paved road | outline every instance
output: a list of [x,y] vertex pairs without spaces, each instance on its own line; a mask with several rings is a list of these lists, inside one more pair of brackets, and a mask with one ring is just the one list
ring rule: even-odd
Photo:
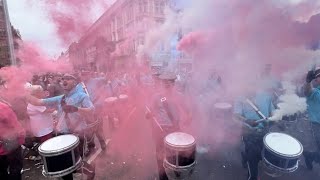
[[[123,122],[121,129],[114,133],[112,140],[107,151],[101,154],[97,159],[95,163],[97,172],[96,179],[99,180],[155,180],[157,172],[156,167],[155,153],[154,145],[152,141],[150,125],[144,118],[144,111],[138,107],[132,114],[130,118]],[[243,169],[240,163],[240,144],[231,146],[229,145],[219,147],[219,150],[211,149],[210,153],[197,154],[197,166],[191,178],[193,180],[245,180],[247,175],[246,169]],[[305,167],[303,158],[301,158],[300,166],[297,172],[289,174],[279,178],[271,178],[266,176],[261,169],[260,174],[261,180],[313,180],[320,179],[320,168],[317,164],[313,171],[308,171]],[[294,136],[301,141],[305,149],[314,149],[313,141],[310,132],[308,121],[302,119],[295,125],[288,125],[286,132]],[[24,172],[24,179],[28,180],[31,179],[43,180],[48,179],[41,176],[41,167],[37,168],[32,161],[26,160],[25,168],[32,167],[31,171]],[[76,179],[81,179],[79,175],[75,175]],[[106,123],[104,129],[109,129]],[[276,128],[274,131],[278,131]]]

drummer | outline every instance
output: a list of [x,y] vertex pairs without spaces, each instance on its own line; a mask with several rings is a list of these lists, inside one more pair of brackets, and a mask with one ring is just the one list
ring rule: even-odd
[[[107,83],[105,77],[96,78],[92,78],[92,75],[90,71],[84,70],[82,71],[81,72],[81,78],[82,82],[77,85],[77,88],[79,88],[79,90],[84,92],[87,93],[95,107],[95,113],[96,119],[93,120],[95,121],[103,118],[103,116],[102,116],[104,100],[107,95],[106,89],[105,86]],[[101,121],[95,134],[96,134],[97,137],[100,143],[101,149],[104,150],[106,149],[106,145],[105,140],[103,129],[103,121]],[[89,144],[89,149],[93,149],[95,147],[94,140],[91,140]]]
[[235,101],[234,108],[234,112],[235,118],[243,122],[246,128],[243,132],[243,140],[245,147],[245,151],[241,153],[242,161],[242,165],[248,168],[248,180],[257,180],[258,176],[258,162],[262,159],[261,154],[263,147],[263,138],[267,131],[266,122],[256,122],[261,118],[255,110],[247,103],[247,99],[251,101],[266,117],[270,117],[272,112],[275,108],[272,102],[272,95],[269,93],[261,91],[262,92],[254,92],[252,91],[247,94],[247,97],[240,98]]
[[[78,134],[80,139],[80,147],[84,146],[84,139],[86,125],[86,121],[91,118],[94,110],[94,107],[89,97],[86,93],[77,90],[76,86],[78,83],[78,79],[76,75],[69,74],[65,74],[62,79],[63,87],[65,94],[63,95],[45,99],[39,99],[35,97],[31,96],[27,96],[27,100],[32,104],[38,106],[44,106],[55,107],[58,109],[58,113],[59,120],[56,129],[59,134],[68,134],[72,133],[74,134]],[[95,173],[93,167],[88,164],[84,162],[83,171],[88,177],[88,179],[94,179]],[[63,177],[63,179],[72,179],[72,174]],[[81,152],[84,148],[79,148]],[[80,153],[83,154],[83,152]]]
[[317,162],[315,163],[320,163],[320,110],[319,112],[320,106],[320,67],[319,67],[314,70],[309,71],[306,78],[306,83],[304,87],[305,94],[307,98],[307,106],[308,104],[307,110],[309,119],[311,123],[312,132],[315,140],[316,141],[317,151],[315,152],[304,151],[305,162],[308,169],[311,170],[313,169],[313,161]]
[[155,94],[153,98],[149,107],[152,113],[147,114],[147,118],[152,120],[152,130],[153,136],[156,146],[156,156],[158,168],[159,176],[159,180],[167,180],[168,178],[163,167],[164,151],[164,137],[170,133],[175,132],[180,130],[180,121],[179,110],[180,105],[175,102],[176,99],[174,91],[174,87],[176,75],[172,73],[165,73],[158,76],[161,82],[162,87],[161,92]]

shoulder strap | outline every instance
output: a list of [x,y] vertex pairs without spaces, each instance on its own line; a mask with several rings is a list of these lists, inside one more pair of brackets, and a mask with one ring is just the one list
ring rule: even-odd
[[164,98],[161,98],[161,101],[165,110],[166,111],[168,116],[172,122],[175,127],[179,127],[179,123],[177,119],[175,119],[172,113],[172,112],[169,107],[166,97],[162,97]]

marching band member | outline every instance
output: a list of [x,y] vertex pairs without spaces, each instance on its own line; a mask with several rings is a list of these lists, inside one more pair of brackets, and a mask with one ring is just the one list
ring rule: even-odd
[[264,92],[257,92],[255,93],[251,92],[248,97],[244,98],[240,98],[235,101],[234,107],[234,111],[235,117],[239,120],[244,122],[250,128],[245,129],[243,133],[243,140],[245,147],[245,151],[241,152],[242,160],[242,165],[248,168],[248,180],[257,180],[258,176],[258,162],[262,159],[261,154],[263,147],[263,138],[266,133],[267,127],[266,128],[267,122],[257,122],[262,118],[254,108],[249,104],[251,103],[255,105],[262,114],[266,117],[270,117],[272,112],[275,108],[272,102],[273,99],[270,93]]
[[176,76],[176,74],[166,73],[160,75],[159,78],[162,84],[162,88],[159,93],[156,93],[152,99],[151,103],[150,108],[151,109],[147,115],[147,119],[153,119],[152,132],[156,147],[156,156],[159,176],[159,180],[167,180],[168,178],[166,174],[163,166],[164,154],[164,145],[163,141],[166,135],[180,130],[180,119],[181,105],[176,102],[177,98],[174,91],[174,87]]
[[317,149],[317,151],[315,152],[304,151],[305,162],[308,169],[311,170],[313,169],[313,161],[317,162],[315,163],[320,163],[320,69],[319,67],[314,70],[309,71],[307,74],[306,79],[306,83],[304,87],[305,94],[307,98],[307,110],[309,119],[311,123],[312,132],[316,143]]
[[5,102],[0,101],[0,159],[0,179],[5,180],[20,180],[22,179],[21,175],[21,171],[23,166],[23,162],[21,146],[24,142],[25,138],[25,131],[20,123],[17,118],[17,117],[11,108],[10,105]]
[[[80,151],[83,156],[83,149],[85,138],[86,132],[85,132],[87,124],[86,121],[91,118],[94,110],[94,107],[88,95],[82,91],[78,91],[76,87],[78,83],[78,79],[75,75],[69,74],[65,74],[62,79],[63,87],[65,94],[63,95],[45,99],[39,99],[35,97],[31,96],[27,96],[27,100],[34,105],[40,106],[57,107],[60,119],[59,117],[57,126],[57,130],[59,134],[69,134],[71,133],[79,135],[80,141]],[[83,171],[88,177],[88,179],[94,179],[95,173],[93,167],[85,162],[84,161]],[[72,174],[70,174],[62,178],[66,180],[73,179]]]
[[[79,88],[79,90],[85,92],[90,98],[95,107],[95,114],[96,118],[95,120],[101,120],[101,121],[101,123],[99,123],[97,131],[95,133],[100,143],[101,149],[104,150],[106,149],[106,145],[105,140],[103,129],[103,119],[102,121],[103,115],[102,116],[104,100],[107,96],[107,92],[105,87],[107,82],[105,78],[104,77],[98,78],[92,78],[91,76],[91,72],[89,71],[81,71],[81,78],[82,82],[78,84]],[[90,140],[92,141],[89,144],[90,149],[95,147],[94,140]]]

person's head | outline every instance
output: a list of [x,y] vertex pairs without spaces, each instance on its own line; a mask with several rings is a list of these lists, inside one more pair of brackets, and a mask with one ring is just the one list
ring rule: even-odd
[[314,72],[315,78],[314,82],[313,82],[315,86],[319,86],[320,84],[320,67],[317,67]]
[[87,81],[91,78],[91,74],[92,75],[90,71],[86,70],[83,70],[80,72],[81,80],[85,82],[86,81]]
[[69,92],[74,88],[75,88],[78,83],[78,77],[77,79],[76,75],[70,74],[64,74],[64,76],[62,78],[62,86],[64,90],[64,91]]
[[31,85],[30,87],[31,91],[31,95],[40,99],[45,98],[46,96],[46,94],[42,86],[38,85]]
[[262,71],[262,76],[269,76],[271,74],[272,66],[271,64],[265,64],[265,65]]

